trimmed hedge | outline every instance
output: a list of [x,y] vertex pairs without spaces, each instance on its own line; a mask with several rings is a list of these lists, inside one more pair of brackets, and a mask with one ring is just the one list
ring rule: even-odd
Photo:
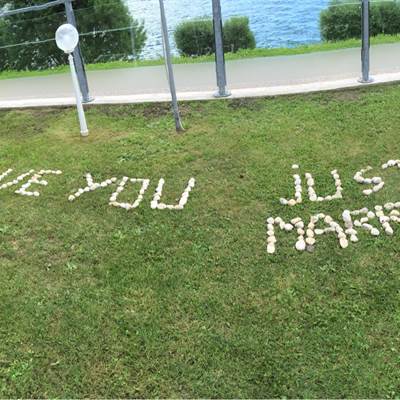
[[206,19],[197,20],[185,21],[178,25],[174,33],[176,45],[181,54],[187,56],[199,56],[211,54],[215,51],[213,25],[212,20]]
[[249,17],[232,17],[226,21],[223,28],[224,42],[224,46],[226,51],[231,52],[236,52],[241,49],[254,49],[256,46],[256,41],[253,33],[250,28],[249,23]]
[[[181,55],[188,56],[199,56],[211,54],[215,52],[215,42],[213,28],[213,21],[210,19],[198,19],[184,22],[178,25],[174,33],[176,45]],[[255,37],[250,28],[248,17],[234,17],[227,20],[224,24],[224,43],[225,51],[236,52],[241,49],[253,49],[256,45]]]
[[[327,9],[322,11],[320,17],[320,27],[323,40],[328,41],[333,41],[344,40],[354,38],[360,38],[361,34],[361,5],[340,5],[340,1],[333,1]],[[396,34],[400,33],[400,3],[397,1],[389,3],[371,4],[370,11],[370,30],[371,36],[375,36],[379,34]]]

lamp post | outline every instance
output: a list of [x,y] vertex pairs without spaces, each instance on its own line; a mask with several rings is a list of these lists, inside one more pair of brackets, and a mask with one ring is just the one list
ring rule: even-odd
[[171,53],[169,40],[168,33],[168,29],[166,15],[165,13],[164,0],[159,0],[161,22],[163,43],[165,61],[168,78],[169,85],[172,99],[172,106],[174,115],[176,130],[178,132],[184,131],[184,129],[181,120],[176,91],[176,87],[171,58]]
[[82,99],[75,67],[74,63],[74,59],[72,54],[79,42],[79,35],[77,29],[73,25],[69,24],[63,24],[57,29],[55,38],[57,46],[68,55],[68,57],[71,73],[75,94],[77,106],[78,115],[80,124],[81,136],[88,136],[89,131],[88,130],[84,111],[82,103]]

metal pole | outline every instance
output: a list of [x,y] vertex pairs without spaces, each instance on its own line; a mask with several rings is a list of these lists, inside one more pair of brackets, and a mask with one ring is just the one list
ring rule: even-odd
[[[89,102],[93,100],[89,94],[89,90],[86,72],[80,47],[79,44],[74,51],[73,55],[74,57],[75,67],[77,74],[78,79],[80,88],[82,94],[83,102]],[[65,7],[67,19],[67,22],[77,28],[77,26],[73,8],[72,4],[72,0],[64,0]]]
[[215,41],[215,51],[216,73],[217,82],[218,90],[214,97],[226,97],[230,96],[230,92],[226,88],[227,84],[226,73],[225,57],[224,53],[223,32],[222,18],[221,5],[220,0],[212,0],[213,14],[213,21]]
[[369,83],[373,81],[370,77],[370,37],[369,26],[369,22],[370,0],[362,0],[362,45],[361,54],[362,72],[362,76],[359,80],[360,83]]
[[75,68],[74,61],[72,54],[69,54],[68,57],[74,89],[75,93],[78,113],[79,120],[80,124],[81,136],[85,137],[88,136],[88,130],[86,120],[82,103],[79,85]]
[[165,60],[169,83],[172,100],[172,105],[173,109],[176,128],[177,132],[184,131],[180,117],[179,107],[177,99],[175,81],[174,76],[171,59],[171,54],[168,33],[168,29],[163,0],[159,0],[161,21]]

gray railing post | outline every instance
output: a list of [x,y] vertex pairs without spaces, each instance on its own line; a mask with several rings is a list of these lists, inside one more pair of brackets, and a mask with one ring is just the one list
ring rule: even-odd
[[362,75],[358,82],[362,83],[369,83],[373,81],[370,77],[370,31],[369,27],[370,5],[370,0],[362,0],[362,6],[361,4],[362,10],[362,43],[361,55],[362,71]]
[[[78,45],[73,53],[74,62],[80,88],[82,95],[83,102],[87,103],[93,100],[89,93],[89,88],[83,59],[80,47],[80,45]],[[67,21],[69,23],[77,28],[75,16],[72,4],[72,0],[65,0],[64,2],[65,6]]]
[[218,90],[214,97],[226,97],[230,96],[230,92],[227,89],[226,68],[224,50],[223,31],[222,16],[220,0],[212,0],[213,16],[213,22],[215,41],[215,52],[216,74]]
[[168,33],[168,29],[163,0],[159,0],[161,21],[164,52],[164,54],[169,84],[172,100],[172,104],[175,122],[177,132],[184,131],[181,120],[180,115],[176,92],[176,88],[174,76],[171,59],[171,53]]

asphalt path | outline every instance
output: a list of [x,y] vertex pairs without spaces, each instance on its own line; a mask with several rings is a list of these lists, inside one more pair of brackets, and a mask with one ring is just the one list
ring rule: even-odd
[[[326,82],[359,77],[361,68],[360,49],[345,49],[334,51],[322,52],[299,55],[258,58],[231,61],[227,62],[228,89],[253,89],[269,87],[286,87],[310,83]],[[87,72],[91,96],[117,96],[140,95],[150,96],[154,94],[168,93],[168,88],[166,72],[164,66],[130,68]],[[61,98],[73,96],[70,74],[56,74],[54,75],[4,80],[0,80],[0,101]],[[215,68],[214,63],[201,63],[199,64],[182,64],[174,65],[174,69],[178,92],[208,92],[216,89]],[[371,48],[371,74],[400,73],[400,44],[395,44],[378,45]]]

